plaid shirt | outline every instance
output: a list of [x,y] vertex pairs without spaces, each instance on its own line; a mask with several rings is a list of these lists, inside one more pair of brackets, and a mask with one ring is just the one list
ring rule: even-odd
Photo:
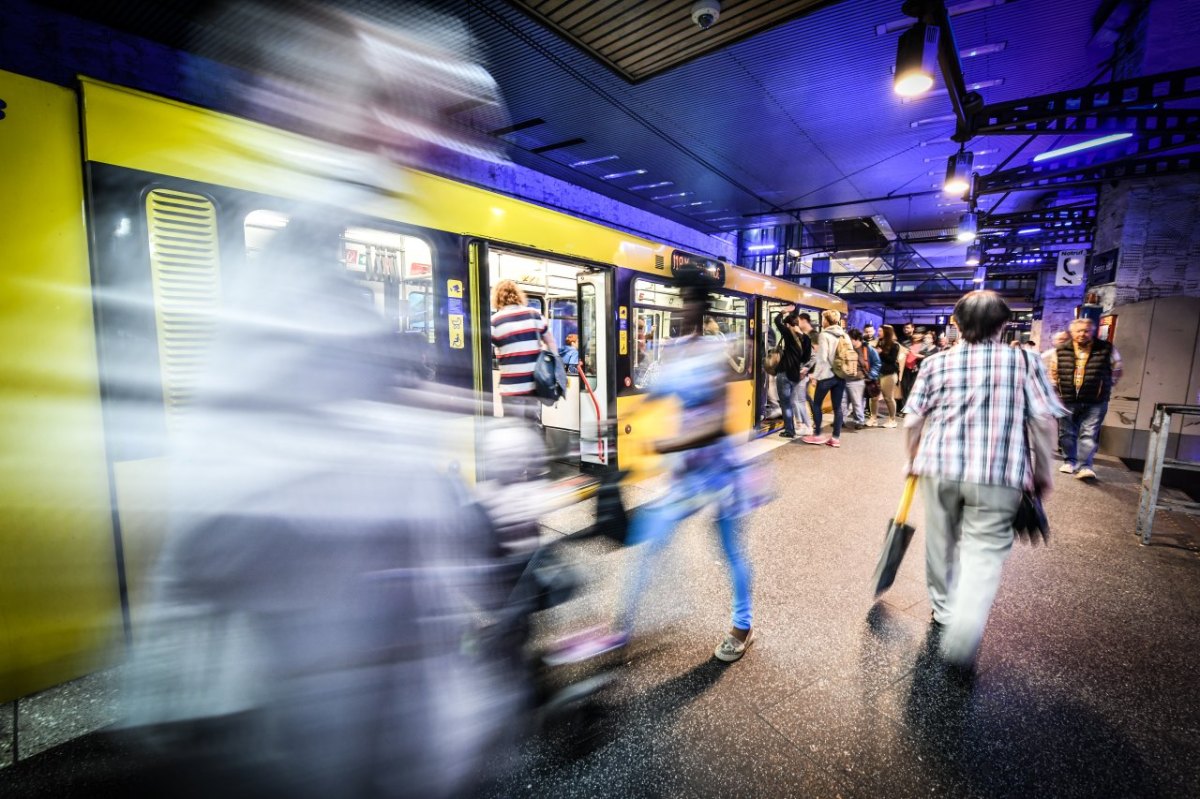
[[1039,355],[989,341],[961,346],[926,358],[905,407],[906,413],[924,418],[925,424],[913,469],[914,473],[959,481],[1027,489],[1034,487],[1030,448],[1026,440],[1026,424],[1030,419],[1059,417],[1067,414],[1050,383]]

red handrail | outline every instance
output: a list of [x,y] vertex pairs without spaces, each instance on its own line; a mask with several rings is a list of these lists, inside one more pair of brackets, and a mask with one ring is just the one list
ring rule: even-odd
[[603,447],[603,434],[601,430],[601,413],[598,401],[585,375],[582,362],[580,363],[577,373],[588,395],[592,400],[594,406],[597,419],[597,456],[601,463],[606,463],[606,456]]

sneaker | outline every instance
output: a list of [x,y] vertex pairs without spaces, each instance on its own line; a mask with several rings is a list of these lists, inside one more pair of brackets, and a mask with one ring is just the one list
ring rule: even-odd
[[780,437],[788,439],[795,438],[797,434],[790,432],[785,431],[780,433]]
[[878,423],[876,419],[873,418],[866,421],[865,426],[869,428],[874,428],[878,426]]
[[738,660],[742,657],[749,646],[754,642],[755,635],[752,629],[744,642],[740,641],[732,635],[726,635],[722,643],[718,645],[714,651],[715,657],[724,662],[734,662]]
[[1097,475],[1091,468],[1083,467],[1075,473],[1075,478],[1082,480],[1096,479]]
[[840,448],[840,439],[832,437],[825,442],[827,446],[835,448]]
[[822,436],[811,435],[807,435],[801,438],[802,441],[807,444],[820,445],[825,445],[828,439]]
[[578,663],[621,648],[629,643],[629,635],[625,633],[599,633],[595,628],[559,641],[552,651],[545,654],[542,658],[546,665],[551,667],[574,663]]
[[813,433],[811,426],[805,425],[801,425],[797,430],[798,435],[803,436],[811,436]]
[[892,429],[898,427],[896,420],[892,419],[888,419],[890,420],[884,424],[883,427],[888,429]]
[[1060,466],[1058,471],[1061,473],[1070,474],[1075,474],[1076,468],[1073,464],[1065,463]]

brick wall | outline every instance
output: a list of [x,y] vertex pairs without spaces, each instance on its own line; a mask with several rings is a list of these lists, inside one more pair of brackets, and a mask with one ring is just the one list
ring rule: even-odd
[[1114,187],[1105,186],[1100,195],[1095,252],[1102,252],[1120,246],[1120,257],[1115,283],[1100,290],[1105,307],[1166,296],[1200,296],[1200,175],[1181,175],[1169,177],[1121,183]]

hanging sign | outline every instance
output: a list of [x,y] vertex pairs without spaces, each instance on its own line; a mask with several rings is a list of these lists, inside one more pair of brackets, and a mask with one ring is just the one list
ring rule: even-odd
[[1114,282],[1116,278],[1116,273],[1119,260],[1119,248],[1114,248],[1092,256],[1087,272],[1087,287],[1097,286]]
[[1058,253],[1058,259],[1055,286],[1060,287],[1083,286],[1086,275],[1086,251],[1080,250],[1065,250]]

